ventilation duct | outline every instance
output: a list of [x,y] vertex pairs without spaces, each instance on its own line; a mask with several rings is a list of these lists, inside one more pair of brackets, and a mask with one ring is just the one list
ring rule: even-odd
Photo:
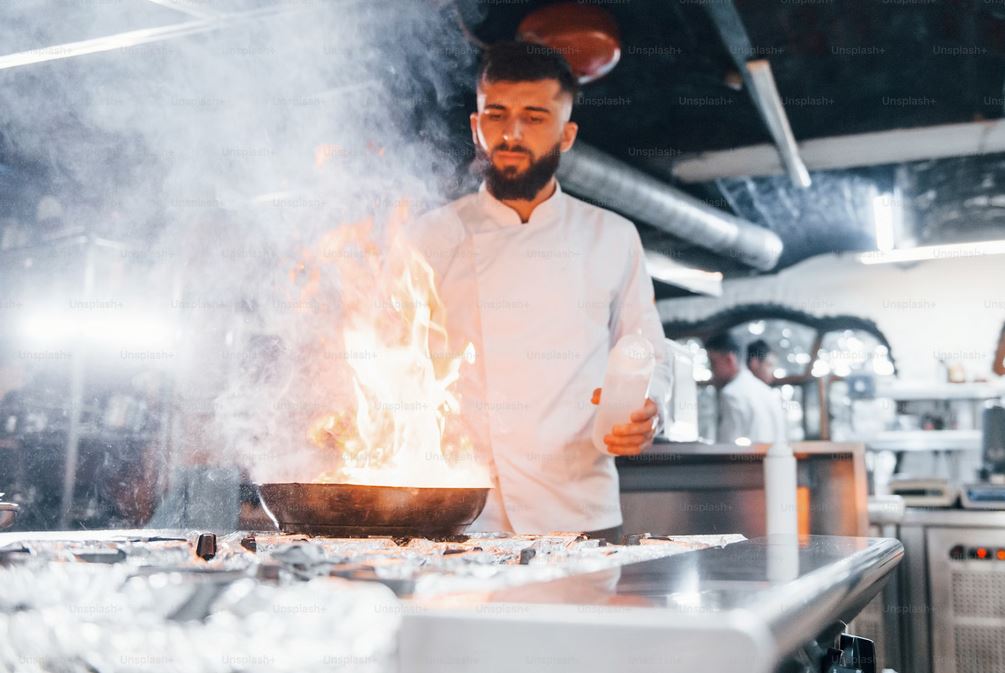
[[736,259],[761,271],[768,271],[776,266],[783,248],[783,242],[774,232],[715,208],[685,193],[586,144],[577,142],[574,148],[563,155],[558,174],[564,188],[584,196],[603,206],[620,212],[631,218],[644,222],[723,256]]

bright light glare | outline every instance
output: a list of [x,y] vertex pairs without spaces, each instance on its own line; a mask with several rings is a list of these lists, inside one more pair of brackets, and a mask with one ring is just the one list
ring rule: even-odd
[[858,261],[864,264],[900,263],[947,259],[974,257],[1005,254],[1005,239],[981,242],[925,246],[892,250],[886,252],[880,251],[865,252],[858,256]]
[[812,377],[822,377],[828,375],[831,371],[829,364],[821,359],[819,359],[814,362],[811,373]]
[[696,382],[703,382],[710,381],[712,377],[712,373],[710,369],[696,364],[694,367],[694,377]]
[[170,347],[172,340],[172,329],[165,321],[147,316],[95,316],[86,317],[53,311],[30,314],[22,321],[20,332],[23,340],[37,347],[65,346],[69,341],[78,340],[119,348],[140,349],[162,349]]
[[645,263],[650,276],[665,283],[684,288],[692,292],[721,297],[723,276],[722,272],[713,272],[687,266],[676,261],[668,256],[653,250],[646,250],[645,255]]
[[894,367],[892,362],[885,358],[883,359],[878,359],[874,361],[874,371],[876,375],[880,375],[882,376],[894,374]]

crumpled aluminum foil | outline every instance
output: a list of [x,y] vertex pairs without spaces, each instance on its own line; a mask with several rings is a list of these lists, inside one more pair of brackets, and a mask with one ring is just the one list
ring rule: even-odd
[[[173,673],[350,671],[364,673],[383,673],[394,670],[395,643],[402,613],[399,601],[388,588],[375,583],[353,583],[331,578],[280,585],[263,584],[249,577],[204,575],[195,582],[190,574],[166,571],[138,576],[130,566],[77,563],[51,563],[41,567],[17,566],[0,569],[0,670],[21,673]],[[197,602],[209,595],[212,599],[204,621],[180,621],[172,617],[193,600]]]

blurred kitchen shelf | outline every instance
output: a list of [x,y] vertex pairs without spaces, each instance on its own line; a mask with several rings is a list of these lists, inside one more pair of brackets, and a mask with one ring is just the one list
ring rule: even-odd
[[878,451],[882,450],[891,451],[946,451],[981,450],[981,430],[932,430],[930,431],[885,431],[871,437],[860,437],[855,440],[864,443],[868,450]]
[[976,400],[991,399],[1005,396],[1005,385],[994,382],[946,383],[936,383],[904,381],[898,381],[886,382],[878,381],[874,397],[881,398],[888,398],[900,401],[925,400]]

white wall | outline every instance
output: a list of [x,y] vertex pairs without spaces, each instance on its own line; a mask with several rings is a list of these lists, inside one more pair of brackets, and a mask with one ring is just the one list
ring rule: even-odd
[[692,298],[665,300],[659,306],[663,320],[700,320],[727,308],[752,303],[776,303],[821,317],[848,314],[873,320],[889,340],[901,379],[936,381],[943,377],[937,359],[962,362],[971,378],[977,375],[994,379],[991,367],[998,338],[1005,320],[1005,256],[987,256],[927,261],[907,268],[889,264],[869,266],[859,263],[854,255],[827,255],[811,259],[771,276],[726,281],[722,298]]

